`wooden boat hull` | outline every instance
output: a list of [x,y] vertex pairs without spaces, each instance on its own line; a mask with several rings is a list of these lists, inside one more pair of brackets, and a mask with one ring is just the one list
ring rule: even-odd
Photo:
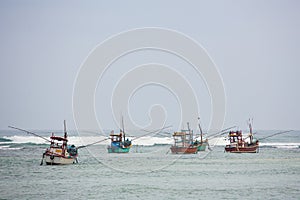
[[183,147],[173,146],[170,148],[172,153],[175,154],[196,154],[198,151],[198,147]]
[[130,147],[124,147],[126,148],[122,147],[124,148],[120,147],[113,147],[113,149],[110,145],[107,149],[108,149],[108,153],[128,153],[130,149]]
[[75,163],[76,158],[74,157],[70,157],[70,158],[58,156],[52,155],[45,155],[45,158],[44,158],[47,165],[64,165],[71,164]]
[[258,153],[258,147],[259,147],[258,145],[254,145],[243,147],[238,147],[235,145],[226,145],[225,150],[226,152],[235,153]]

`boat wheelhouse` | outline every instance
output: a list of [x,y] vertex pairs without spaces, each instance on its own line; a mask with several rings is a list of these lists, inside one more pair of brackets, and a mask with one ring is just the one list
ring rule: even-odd
[[174,140],[174,145],[172,145],[170,149],[173,154],[194,154],[198,152],[198,147],[194,145],[193,144],[193,130],[192,132],[189,128],[188,130],[181,130],[181,132],[174,132],[173,136]]

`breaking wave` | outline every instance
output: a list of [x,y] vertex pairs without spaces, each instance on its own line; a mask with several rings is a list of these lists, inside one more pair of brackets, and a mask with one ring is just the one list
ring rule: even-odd
[[5,138],[0,138],[0,142],[2,143],[3,142],[11,142],[13,140]]
[[[0,137],[0,150],[4,150],[8,149],[15,150],[28,146],[33,146],[46,147],[50,144],[41,138],[33,136],[23,136],[16,135],[12,136],[8,136]],[[173,144],[173,138],[169,137],[163,137],[146,136],[138,138],[133,137],[129,137],[130,140],[133,140],[133,145],[147,146],[168,145]],[[93,143],[97,141],[105,140],[96,145],[108,145],[110,142],[109,138],[104,136],[69,136],[68,138],[69,142],[67,143],[77,146],[85,145]],[[259,147],[270,148],[284,148],[289,149],[300,148],[300,143],[296,142],[261,142]],[[224,146],[228,144],[228,140],[224,139],[224,137],[220,137],[209,140],[210,147],[217,146]]]

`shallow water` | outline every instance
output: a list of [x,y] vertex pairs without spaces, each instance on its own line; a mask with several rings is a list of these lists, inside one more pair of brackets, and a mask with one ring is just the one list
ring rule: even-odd
[[[59,199],[64,198],[71,199],[155,199],[180,199],[185,198],[208,199],[264,199],[299,199],[300,193],[300,148],[279,148],[267,146],[260,148],[260,152],[256,154],[236,154],[224,153],[224,146],[215,146],[211,152],[208,151],[193,155],[173,155],[169,153],[169,145],[139,146],[134,146],[129,154],[107,154],[105,145],[97,145],[79,150],[79,164],[63,166],[40,166],[41,157],[46,145],[26,144],[15,147],[0,149],[0,170],[1,174],[0,189],[1,199]],[[299,142],[297,133],[289,142]],[[281,143],[278,138],[268,142]]]

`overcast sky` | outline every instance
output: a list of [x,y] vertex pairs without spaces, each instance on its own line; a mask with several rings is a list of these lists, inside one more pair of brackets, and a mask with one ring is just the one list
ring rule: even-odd
[[[299,1],[173,1],[65,1],[0,1],[0,110],[0,129],[6,129],[8,124],[31,129],[62,129],[62,119],[68,120],[69,128],[74,129],[72,105],[73,86],[78,72],[83,61],[96,46],[112,35],[135,28],[150,27],[158,27],[176,30],[194,39],[204,47],[218,68],[223,80],[226,93],[226,115],[224,127],[235,125],[245,128],[247,118],[254,117],[254,129],[300,129],[300,94],[299,90],[300,82],[300,5]],[[148,124],[147,110],[152,103],[167,103],[168,118],[167,124],[178,123],[178,107],[170,94],[160,88],[150,87],[146,90],[141,90],[132,101],[131,113],[140,125]],[[116,64],[106,79],[119,75],[125,70],[119,66],[135,66],[127,64],[138,59],[140,64],[152,62],[151,58],[164,57],[160,61],[164,60],[176,63],[170,56],[155,52],[147,52],[134,55]],[[197,97],[207,96],[199,101],[203,126],[207,129],[211,115],[209,95],[205,87],[199,87]],[[116,128],[111,118],[111,113],[106,104],[108,100],[96,106],[104,128]],[[185,69],[185,75],[191,77],[191,84],[204,84]],[[108,86],[103,91],[97,90],[96,99],[105,98]],[[150,101],[152,96],[160,96],[154,102]]]

